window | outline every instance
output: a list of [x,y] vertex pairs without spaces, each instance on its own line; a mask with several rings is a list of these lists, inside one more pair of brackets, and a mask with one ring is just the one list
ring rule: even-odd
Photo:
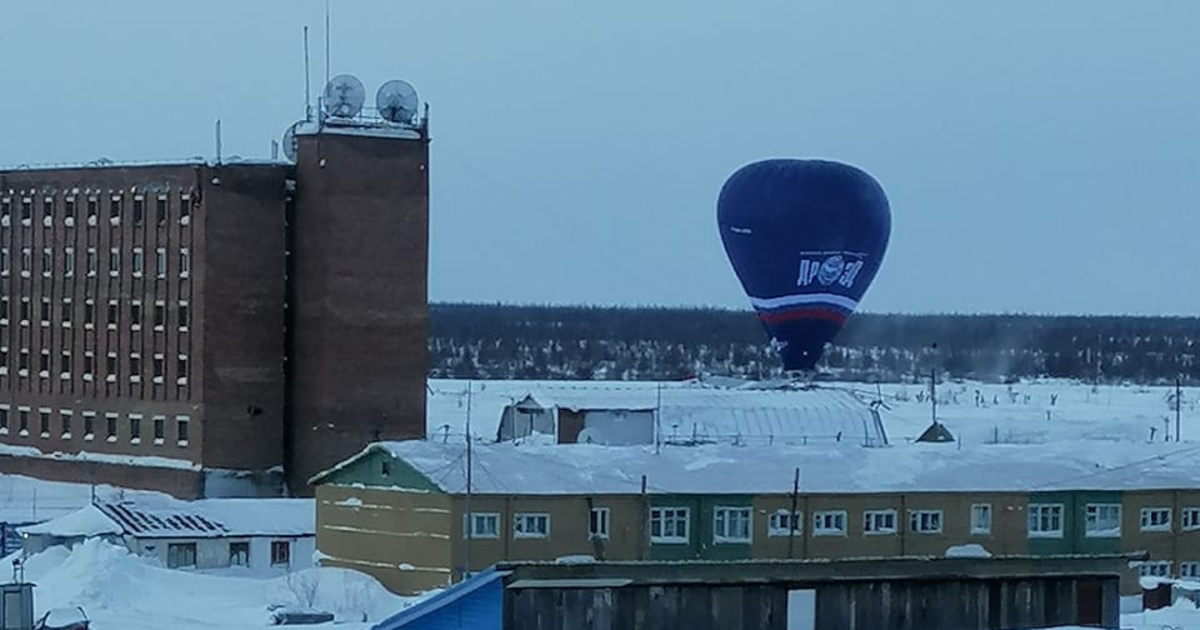
[[116,248],[110,248],[109,272],[110,276],[118,276],[120,265],[120,251]]
[[896,510],[875,510],[863,512],[864,520],[863,528],[864,534],[873,535],[893,534],[897,532],[896,517],[897,515]]
[[155,354],[152,361],[153,379],[155,383],[161,383],[163,378],[165,366],[165,360],[162,354]]
[[802,531],[802,514],[798,512],[794,512],[784,509],[780,509],[771,514],[768,521],[768,536],[775,537],[797,535]]
[[690,510],[686,508],[650,508],[650,535],[652,543],[667,544],[687,543],[689,539],[689,528]]
[[69,351],[63,351],[60,357],[60,374],[63,379],[69,379],[72,369],[72,356]]
[[1193,579],[1200,578],[1200,562],[1192,561],[1187,562],[1181,562],[1180,565],[1179,578],[1189,578]]
[[31,314],[31,309],[29,297],[21,297],[19,319],[22,325],[28,325]]
[[21,375],[24,376],[28,374],[29,366],[30,363],[29,350],[24,348],[20,350],[18,360],[18,370]]
[[229,547],[229,566],[249,566],[249,542],[230,542]]
[[95,357],[93,351],[85,351],[84,356],[84,364],[83,371],[85,380],[91,380],[91,378],[95,372]]
[[94,433],[95,412],[89,411],[85,411],[83,414],[84,427],[85,439],[91,439]]
[[97,216],[98,212],[98,199],[95,197],[88,197],[86,205],[87,218],[93,219]]
[[1182,509],[1181,518],[1181,526],[1184,531],[1188,531],[1200,529],[1200,508],[1196,507],[1186,507]]
[[39,410],[39,431],[41,436],[45,438],[50,436],[51,413],[49,409],[44,408]]
[[0,200],[0,218],[7,219],[11,216],[11,198],[5,197]]
[[167,215],[167,199],[165,195],[159,195],[156,200],[156,223],[161,225],[166,221]]
[[1146,561],[1138,564],[1139,577],[1169,577],[1170,573],[1171,561]]
[[106,424],[106,434],[109,441],[116,441],[118,430],[118,414],[111,412],[105,414]]
[[155,330],[162,330],[165,324],[166,314],[165,301],[156,301],[154,308],[154,324]]
[[751,508],[739,507],[715,507],[713,513],[713,543],[747,543],[751,541],[752,521]]
[[178,321],[178,326],[180,331],[187,331],[189,327],[189,304],[185,301],[180,301],[178,305],[177,317]]
[[1141,531],[1171,531],[1171,508],[1141,508]]
[[107,313],[107,322],[109,327],[115,329],[117,325],[119,317],[117,300],[111,300],[108,302]]
[[165,277],[167,272],[167,263],[166,250],[163,248],[156,248],[156,273],[158,277]]
[[41,299],[40,320],[43,326],[48,326],[51,320],[51,301],[49,297],[44,297]]
[[1121,529],[1121,504],[1087,504],[1085,508],[1085,537],[1119,537]]
[[50,196],[43,199],[43,219],[45,227],[49,227],[52,225],[54,210],[53,200]]
[[130,312],[130,324],[132,330],[140,330],[143,318],[142,307],[142,303],[138,300],[131,301]]
[[0,274],[7,276],[10,272],[10,252],[9,248],[5,247],[0,249]]
[[610,509],[605,506],[600,508],[591,508],[589,515],[589,539],[607,539],[609,536],[609,527]]
[[168,543],[168,561],[167,563],[169,568],[179,568],[194,567],[196,563],[196,543]]
[[30,409],[27,407],[18,407],[19,425],[19,431],[21,435],[28,435],[29,425],[29,417]]
[[74,274],[75,258],[75,251],[73,247],[67,247],[64,251],[63,267],[64,275],[71,278]]
[[95,305],[94,300],[88,298],[85,302],[85,319],[84,317],[85,328],[90,328],[94,327],[95,321]]
[[472,513],[469,515],[464,515],[464,537],[494,539],[499,537],[499,515],[496,513]]
[[139,414],[129,414],[130,440],[135,443],[140,443],[141,431],[141,424],[142,416]]
[[136,352],[130,354],[130,374],[131,382],[140,382],[142,369],[141,362],[141,354]]
[[50,351],[46,349],[40,352],[39,359],[39,377],[46,378],[49,376],[51,359],[50,361]]
[[110,377],[115,377],[111,380],[114,380],[118,372],[118,359],[115,352],[110,352],[106,358],[106,375]]
[[970,526],[972,534],[978,535],[983,534],[990,534],[992,521],[992,510],[990,504],[974,504],[971,508]]
[[1062,520],[1063,508],[1062,504],[1029,504],[1028,509],[1028,538],[1063,538],[1063,524]]
[[179,262],[180,266],[180,277],[185,278],[189,276],[190,272],[190,251],[186,248],[182,248],[180,251],[180,258]]
[[64,224],[69,227],[73,225],[74,221],[76,203],[76,199],[73,197],[67,197],[64,201]]
[[21,254],[21,275],[28,278],[31,270],[31,249],[27,247],[22,249]]
[[21,221],[26,224],[31,220],[32,210],[32,198],[23,198],[21,204]]
[[513,538],[547,538],[549,530],[549,518],[548,514],[540,514],[518,513],[514,516]]
[[110,219],[119,220],[121,212],[121,198],[115,195],[111,197],[110,210]]
[[6,404],[0,405],[0,433],[8,433],[9,415],[10,407]]
[[182,385],[187,383],[188,373],[188,360],[187,355],[180,354],[177,358],[177,384]]
[[155,443],[161,444],[165,438],[165,416],[161,415],[155,415],[153,418],[153,430]]
[[186,446],[189,439],[189,416],[183,415],[176,416],[177,428],[177,436],[178,444],[182,446]]
[[135,225],[139,225],[143,222],[144,212],[144,197],[140,196],[135,196],[133,203],[133,221]]
[[139,277],[142,275],[144,263],[144,256],[143,249],[139,247],[135,247],[132,251],[132,258],[131,262],[132,266],[132,272],[135,277]]
[[846,521],[847,513],[843,510],[824,510],[813,513],[813,536],[842,536],[846,535]]
[[191,206],[191,199],[190,195],[184,194],[181,198],[179,209],[180,223],[186,225],[189,221]]
[[61,409],[60,413],[62,432],[62,439],[70,439],[72,434],[73,412],[68,409]]
[[281,566],[285,567],[290,565],[290,543],[287,541],[271,541],[271,562],[272,566]]
[[10,309],[10,299],[6,296],[0,298],[0,324],[7,325]]
[[60,319],[62,327],[67,328],[71,327],[73,316],[73,303],[71,298],[64,298],[61,305]]
[[44,277],[48,277],[52,275],[53,265],[53,250],[50,248],[42,248],[42,257],[41,272]]
[[86,255],[87,275],[90,276],[95,276],[97,272],[97,267],[98,265],[96,248],[92,247],[88,247]]

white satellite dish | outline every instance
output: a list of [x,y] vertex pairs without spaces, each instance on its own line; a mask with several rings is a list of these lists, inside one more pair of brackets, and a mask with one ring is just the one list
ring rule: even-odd
[[576,442],[582,444],[603,444],[605,443],[600,432],[593,427],[581,429],[576,439]]
[[297,158],[298,145],[295,132],[297,127],[305,121],[297,121],[287,128],[283,136],[282,141],[282,149],[288,161],[295,163]]
[[394,123],[411,123],[418,113],[419,102],[417,92],[411,84],[402,80],[390,80],[383,84],[376,93],[376,107],[379,114],[384,119]]
[[365,99],[365,88],[358,78],[349,74],[342,74],[331,79],[325,88],[324,97],[324,107],[327,114],[334,117],[343,118],[353,118],[361,112]]

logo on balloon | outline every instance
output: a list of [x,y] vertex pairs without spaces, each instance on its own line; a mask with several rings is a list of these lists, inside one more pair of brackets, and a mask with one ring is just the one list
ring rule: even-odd
[[[823,254],[818,252],[803,252],[801,256],[810,256],[801,259],[796,285],[801,287],[812,286],[814,282],[824,286],[830,286],[836,283],[840,286],[846,288],[851,288],[864,264],[861,255],[848,252],[844,252],[828,255],[822,259],[814,257]],[[857,257],[857,260],[847,261],[847,257]]]

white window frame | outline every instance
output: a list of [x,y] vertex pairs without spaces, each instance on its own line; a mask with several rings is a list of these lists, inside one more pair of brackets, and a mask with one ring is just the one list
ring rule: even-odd
[[833,510],[818,510],[813,512],[813,525],[812,536],[847,536],[847,510]]
[[589,540],[601,540],[609,538],[611,511],[609,507],[592,507],[589,512],[588,536]]
[[[1027,538],[1064,538],[1064,505],[1060,503],[1032,503],[1028,505]],[[1052,523],[1057,521],[1057,529],[1041,529],[1042,512],[1049,512],[1044,518],[1049,518]],[[1036,512],[1038,528],[1034,528]]]
[[1136,565],[1140,577],[1170,577],[1172,562],[1164,560],[1139,561]]
[[922,509],[909,511],[909,528],[912,533],[932,535],[941,534],[944,528],[944,511],[939,509]]
[[[1085,538],[1119,538],[1121,534],[1122,508],[1121,503],[1090,503],[1085,505],[1084,513],[1085,519]],[[1100,516],[1106,516],[1104,522],[1100,521]]]
[[[1168,532],[1172,531],[1172,510],[1168,507],[1143,507],[1140,511],[1140,531],[1145,532]],[[1165,515],[1165,522],[1153,523],[1156,515],[1161,516]]]
[[[500,524],[499,513],[493,512],[471,512],[473,513],[463,515],[463,538],[480,539],[498,539],[500,536]],[[490,522],[493,526],[489,528],[482,526]]]
[[1200,529],[1200,507],[1195,507],[1189,506],[1181,509],[1181,531],[1194,531]]
[[863,533],[868,536],[887,535],[897,534],[897,510],[893,509],[878,509],[876,510],[865,510],[863,513]]
[[[677,506],[659,506],[650,508],[650,516],[649,521],[651,542],[655,544],[687,544],[690,540],[690,508]],[[658,534],[654,534],[657,524]],[[666,533],[669,528],[670,533]]]
[[768,537],[787,537],[801,534],[803,530],[803,513],[799,511],[794,512],[788,509],[781,508],[775,511],[769,516],[768,523]]
[[548,513],[515,513],[513,519],[513,539],[547,539],[550,534],[550,517]]
[[1185,561],[1180,563],[1178,577],[1182,579],[1189,579],[1193,580],[1200,579],[1200,561]]
[[970,533],[973,535],[990,535],[992,530],[993,512],[991,503],[978,503],[972,505],[970,509]]
[[753,509],[746,506],[715,506],[713,510],[713,544],[745,544],[752,542],[753,522]]

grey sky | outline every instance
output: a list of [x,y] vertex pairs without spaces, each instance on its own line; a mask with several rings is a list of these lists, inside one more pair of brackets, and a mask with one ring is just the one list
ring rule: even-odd
[[[409,79],[432,105],[432,300],[568,303],[696,304],[744,307],[745,300],[724,255],[715,227],[715,197],[725,177],[745,162],[772,156],[816,156],[849,161],[879,178],[894,205],[891,249],[861,308],[872,311],[1196,314],[1200,309],[1200,206],[1200,1],[1141,3],[1087,0],[1044,2],[799,2],[666,0],[411,2],[333,2],[333,73],[355,72],[371,92],[387,78]],[[175,158],[214,154],[213,121],[223,119],[225,153],[259,157],[303,111],[302,25],[310,25],[314,95],[323,87],[323,1],[231,0],[197,2],[0,0],[0,164]]]

